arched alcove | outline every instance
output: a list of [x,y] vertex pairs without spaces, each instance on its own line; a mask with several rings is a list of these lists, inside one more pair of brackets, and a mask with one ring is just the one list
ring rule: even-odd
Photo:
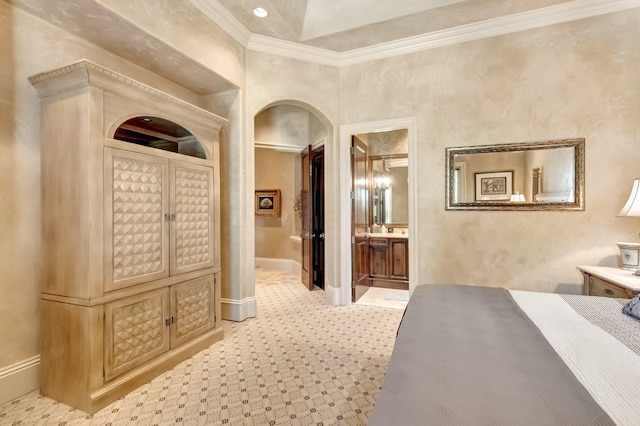
[[173,152],[198,158],[206,159],[205,151],[202,145],[194,135],[188,130],[182,126],[172,121],[162,118],[154,116],[137,116],[127,120],[122,123],[115,129],[113,137],[114,139],[162,150]]
[[[290,179],[283,187],[290,186],[290,195],[286,199],[283,192],[283,215],[277,225],[285,228],[289,226],[291,230],[284,241],[284,232],[282,238],[286,245],[299,254],[301,250],[300,243],[294,242],[297,236],[299,242],[300,230],[298,212],[292,207],[299,197],[301,190],[299,183],[301,179],[300,153],[311,145],[313,149],[324,148],[325,167],[329,170],[333,169],[334,142],[334,127],[325,114],[313,106],[297,100],[279,100],[265,105],[254,114],[253,131],[255,174],[253,181],[256,190],[261,189],[266,183],[261,171],[261,166],[272,163],[271,158],[289,155],[294,160],[288,160],[290,165],[289,171]],[[333,304],[337,303],[334,273],[335,261],[332,248],[335,241],[336,233],[333,192],[329,189],[325,192],[325,250],[327,254],[325,261],[324,287],[328,300]],[[254,233],[256,248],[256,265],[264,260],[259,253],[268,237],[264,234],[273,232],[273,224],[259,218],[255,223]],[[330,189],[334,185],[335,177],[331,172],[325,175],[325,185]],[[301,264],[301,256],[291,256],[294,263]],[[285,224],[285,213],[290,221]],[[274,253],[267,252],[271,257]],[[293,222],[297,226],[291,226]]]

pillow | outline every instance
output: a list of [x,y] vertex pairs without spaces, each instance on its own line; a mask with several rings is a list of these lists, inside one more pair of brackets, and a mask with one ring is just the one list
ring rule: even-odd
[[623,308],[623,313],[629,315],[638,319],[640,319],[640,293],[637,295],[626,304]]

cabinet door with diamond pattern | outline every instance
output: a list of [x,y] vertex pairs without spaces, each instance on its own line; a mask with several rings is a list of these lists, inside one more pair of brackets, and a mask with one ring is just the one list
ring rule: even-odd
[[105,345],[104,356],[105,382],[149,360],[170,349],[170,311],[169,290],[165,288],[105,304]]
[[171,329],[171,345],[174,347],[215,326],[214,281],[214,275],[209,275],[203,277],[181,283],[171,287],[171,308],[174,313]]
[[105,148],[105,264],[105,292],[169,276],[169,223],[165,214],[169,212],[168,160],[159,157],[110,148]]
[[214,266],[214,231],[213,168],[172,160],[170,173],[171,191],[171,204],[170,208],[172,213],[170,255],[171,276],[208,267]]

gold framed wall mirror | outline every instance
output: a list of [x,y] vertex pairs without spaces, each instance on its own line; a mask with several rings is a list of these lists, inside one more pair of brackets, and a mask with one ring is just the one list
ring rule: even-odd
[[584,210],[584,158],[585,140],[581,138],[534,142],[446,148],[446,210]]
[[408,227],[408,154],[389,154],[387,155],[377,155],[369,157],[369,188],[369,210],[370,214],[369,223],[373,224],[384,225],[388,227]]

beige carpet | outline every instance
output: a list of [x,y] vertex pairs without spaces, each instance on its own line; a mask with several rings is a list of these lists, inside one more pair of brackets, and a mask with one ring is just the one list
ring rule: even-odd
[[380,390],[403,310],[360,305],[345,307],[332,307],[326,302],[324,292],[318,290],[310,292],[298,282],[298,278],[283,272],[258,269],[256,273],[256,296],[258,304],[258,317],[238,323],[224,321],[224,339],[93,415],[89,415],[41,396],[35,391],[0,407],[0,425],[175,425],[365,425]]

